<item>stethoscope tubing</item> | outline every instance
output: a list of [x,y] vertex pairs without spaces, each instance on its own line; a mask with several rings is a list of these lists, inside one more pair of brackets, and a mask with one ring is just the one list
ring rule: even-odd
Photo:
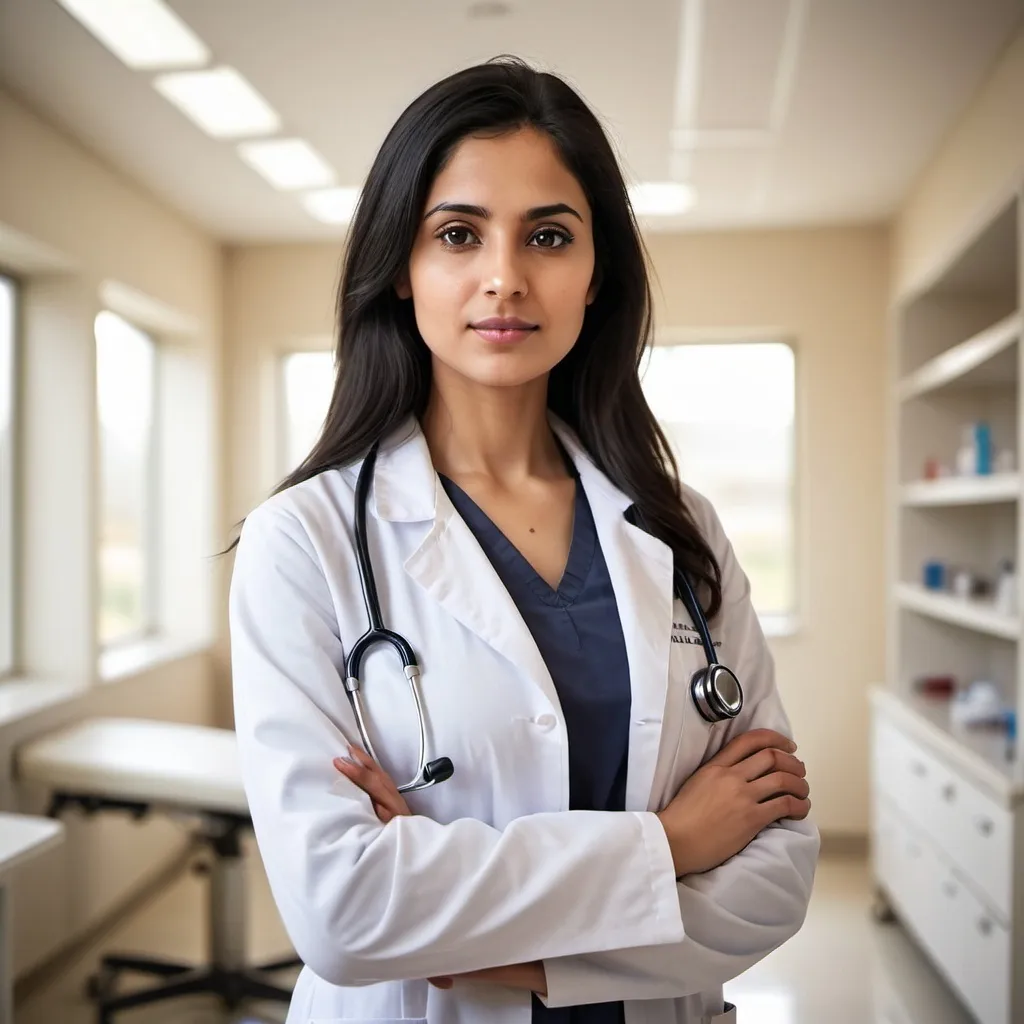
[[[354,541],[359,579],[368,621],[368,629],[352,646],[345,658],[345,687],[353,706],[359,733],[367,753],[380,765],[371,740],[361,690],[361,667],[366,654],[374,647],[384,644],[395,650],[401,660],[415,703],[419,734],[418,774],[407,783],[397,787],[400,794],[426,788],[450,777],[454,770],[448,758],[427,762],[426,716],[419,684],[420,670],[414,649],[402,635],[384,626],[373,567],[369,552],[366,525],[366,510],[380,442],[374,442],[366,456],[357,477],[354,514]],[[735,718],[742,708],[743,695],[737,676],[718,662],[707,621],[692,585],[685,572],[678,570],[674,573],[674,592],[685,606],[699,634],[708,666],[698,671],[691,681],[691,696],[701,716],[712,723]],[[734,685],[736,696],[731,700],[722,696],[718,687],[718,679],[726,675]],[[644,530],[643,517],[634,504],[625,513],[626,520]]]

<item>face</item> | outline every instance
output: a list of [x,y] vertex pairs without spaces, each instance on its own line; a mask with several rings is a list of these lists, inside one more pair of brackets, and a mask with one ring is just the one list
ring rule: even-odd
[[579,183],[563,165],[550,138],[532,129],[494,138],[466,138],[433,183],[405,276],[395,287],[402,298],[412,298],[419,331],[432,353],[435,379],[449,373],[486,387],[515,387],[542,380],[576,343],[587,307],[596,292],[593,282],[595,264],[591,212]]

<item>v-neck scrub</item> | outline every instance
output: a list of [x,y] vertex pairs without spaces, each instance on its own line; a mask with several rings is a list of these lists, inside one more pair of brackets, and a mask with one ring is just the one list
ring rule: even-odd
[[[572,536],[566,567],[557,588],[552,588],[464,490],[443,475],[440,479],[453,505],[473,533],[518,608],[551,675],[560,702],[568,737],[570,810],[624,811],[625,799],[631,691],[626,649],[616,600],[585,491],[577,478]],[[534,996],[533,1024],[623,1024],[624,1014],[621,1002],[548,1009]]]

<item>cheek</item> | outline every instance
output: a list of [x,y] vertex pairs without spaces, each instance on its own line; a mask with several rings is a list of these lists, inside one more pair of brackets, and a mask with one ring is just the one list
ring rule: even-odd
[[426,261],[420,265],[411,267],[410,276],[416,321],[421,334],[430,348],[442,346],[464,328],[465,311],[473,292],[473,286],[466,274],[457,267],[440,262]]

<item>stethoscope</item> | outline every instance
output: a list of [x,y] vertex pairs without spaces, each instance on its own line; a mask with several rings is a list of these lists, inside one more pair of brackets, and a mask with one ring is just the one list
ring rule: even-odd
[[[374,443],[362,464],[357,479],[355,498],[354,533],[358,573],[370,628],[351,647],[345,658],[345,687],[353,706],[361,740],[367,753],[380,763],[369,736],[361,691],[360,672],[364,656],[376,645],[385,644],[393,648],[401,660],[415,703],[419,729],[419,767],[413,779],[397,788],[400,793],[418,791],[447,780],[455,773],[451,758],[441,757],[428,761],[425,716],[419,686],[420,670],[413,648],[402,635],[384,627],[366,535],[366,507],[379,445]],[[707,620],[685,573],[678,569],[675,574],[675,594],[684,604],[699,634],[708,664],[694,673],[690,685],[691,695],[697,710],[704,720],[713,724],[736,718],[743,707],[743,693],[737,676],[717,659]],[[636,525],[640,517],[635,505],[625,512],[626,520]]]

